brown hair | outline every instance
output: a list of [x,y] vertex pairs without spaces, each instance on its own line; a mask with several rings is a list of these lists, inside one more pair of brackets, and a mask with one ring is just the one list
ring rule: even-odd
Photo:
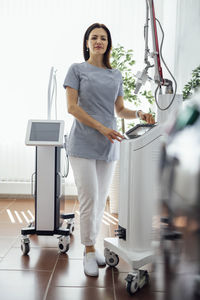
[[83,45],[83,53],[85,61],[87,61],[89,58],[90,57],[89,50],[87,52],[87,47],[86,42],[89,38],[89,36],[92,30],[96,28],[102,28],[106,31],[108,39],[108,45],[105,53],[104,54],[103,58],[103,62],[106,67],[110,69],[112,69],[110,62],[110,53],[112,48],[112,44],[111,35],[109,29],[103,24],[98,23],[94,23],[87,29],[84,36]]

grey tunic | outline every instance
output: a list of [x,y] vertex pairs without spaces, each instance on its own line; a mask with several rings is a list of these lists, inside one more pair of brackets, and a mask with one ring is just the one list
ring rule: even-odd
[[[105,69],[94,66],[86,62],[81,63],[76,63],[72,64],[67,73],[63,86],[65,88],[68,86],[77,90],[78,90],[78,105],[86,111],[91,117],[100,122],[105,126],[116,130],[116,119],[114,113],[114,105],[118,96],[123,96],[122,79],[120,71],[115,69]],[[119,142],[115,141],[113,144],[103,135],[97,130],[82,123],[75,118],[69,135],[68,146],[68,154],[72,156],[80,157],[89,159],[93,159],[111,161],[119,159]]]

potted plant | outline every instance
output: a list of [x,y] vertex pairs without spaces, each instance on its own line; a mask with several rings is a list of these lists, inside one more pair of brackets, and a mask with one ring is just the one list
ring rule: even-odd
[[185,100],[191,98],[191,97],[196,90],[200,88],[200,66],[199,64],[192,72],[192,77],[185,85],[183,89],[183,100]]
[[[133,71],[133,67],[135,63],[135,61],[133,58],[133,49],[125,50],[123,46],[119,45],[118,46],[112,49],[111,56],[111,63],[112,67],[121,71],[122,76],[123,80],[124,98],[125,101],[133,104],[137,107],[141,104],[142,100],[142,99],[147,100],[150,106],[148,111],[154,114],[154,113],[151,106],[154,102],[155,101],[153,96],[151,90],[147,90],[143,88],[141,90],[138,97],[134,92],[136,85],[136,81],[137,79]],[[119,126],[119,130],[123,133],[126,131],[125,120],[124,119],[120,119],[117,121],[121,121],[121,126]],[[130,121],[126,123],[127,124],[127,128],[131,127],[135,124],[134,123]]]
[[[133,58],[133,49],[125,50],[123,46],[119,45],[112,49],[111,56],[111,63],[112,67],[121,71],[122,76],[123,80],[124,100],[132,104],[137,107],[142,103],[142,99],[148,101],[150,107],[148,112],[155,114],[151,106],[155,101],[153,96],[150,90],[143,89],[139,92],[139,96],[134,93],[135,88],[137,79],[133,72],[133,68],[135,61]],[[117,213],[118,211],[119,184],[119,162],[117,162],[113,179],[110,189],[109,193],[110,203],[110,209],[111,213]],[[134,126],[134,122],[129,120],[125,122],[125,120],[118,118],[118,130],[124,133],[129,128]]]

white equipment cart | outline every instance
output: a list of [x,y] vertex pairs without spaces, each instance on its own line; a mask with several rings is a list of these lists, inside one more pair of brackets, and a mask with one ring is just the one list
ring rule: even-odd
[[[64,162],[64,151],[65,151],[63,142],[64,134],[64,121],[52,120],[29,120],[28,123],[26,137],[26,145],[35,146],[36,151],[35,162],[35,169],[34,192],[33,192],[35,199],[35,222],[29,225],[28,227],[21,230],[22,237],[21,242],[21,250],[25,256],[30,250],[30,241],[28,235],[34,234],[41,235],[59,235],[58,249],[64,253],[68,251],[70,242],[70,235],[74,229],[74,214],[67,214],[61,213],[62,206],[64,205],[63,176],[61,169]],[[62,221],[67,219],[66,225],[62,227]]]
[[[106,262],[109,266],[116,266],[119,261],[119,256],[129,263],[133,271],[129,273],[126,279],[126,284],[127,290],[131,295],[148,283],[149,277],[147,271],[138,269],[149,263],[152,263],[154,259],[154,250],[152,246],[152,224],[153,216],[158,213],[158,198],[159,194],[158,177],[161,147],[161,141],[163,133],[163,125],[168,118],[174,115],[177,109],[182,104],[182,95],[176,95],[175,100],[169,109],[165,111],[158,111],[158,121],[157,125],[143,124],[139,124],[127,131],[125,135],[127,139],[121,142],[120,147],[120,174],[119,197],[119,224],[116,238],[104,238],[104,251]],[[166,104],[170,103],[171,95],[160,95],[160,100]]]
[[106,238],[104,241],[106,263],[111,266],[116,266],[119,261],[118,255],[128,262],[133,270],[133,272],[129,273],[126,279],[127,283],[127,291],[131,294],[144,286],[148,281],[148,273],[138,268],[152,262],[154,253],[151,245],[152,239],[152,218],[155,207],[156,188],[155,181],[159,157],[159,147],[161,135],[160,130],[160,126],[142,125],[136,125],[131,131],[127,132],[128,140],[121,142],[120,155],[120,179],[119,212],[119,226],[117,232],[118,238]]

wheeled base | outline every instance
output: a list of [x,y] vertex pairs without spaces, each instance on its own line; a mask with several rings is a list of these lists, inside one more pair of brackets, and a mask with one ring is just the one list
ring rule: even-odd
[[147,271],[145,270],[134,270],[134,271],[129,273],[125,279],[127,281],[126,286],[127,292],[131,295],[132,295],[143,287],[143,286],[148,284],[149,282],[149,276]]
[[60,253],[66,253],[69,249],[70,239],[70,235],[73,233],[74,229],[74,214],[65,214],[61,215],[61,219],[67,220],[66,223],[66,228],[61,227],[52,231],[48,231],[36,230],[36,228],[31,226],[34,225],[31,223],[28,227],[21,230],[21,236],[22,234],[21,241],[21,249],[23,253],[23,255],[27,255],[30,251],[30,240],[28,236],[29,235],[34,235],[32,234],[40,235],[51,236],[55,235],[59,235],[58,240],[59,238],[58,244],[58,248]]
[[104,246],[105,248],[104,253],[106,262],[109,266],[114,267],[119,263],[119,256],[129,263],[132,268],[133,271],[129,273],[127,277],[125,278],[126,282],[126,288],[129,294],[133,295],[134,293],[140,289],[145,285],[149,283],[149,276],[147,271],[138,269],[149,263],[152,263],[154,255],[153,256],[153,251],[136,252],[132,251],[127,251],[120,243],[118,238],[107,238],[105,239],[104,240]]

